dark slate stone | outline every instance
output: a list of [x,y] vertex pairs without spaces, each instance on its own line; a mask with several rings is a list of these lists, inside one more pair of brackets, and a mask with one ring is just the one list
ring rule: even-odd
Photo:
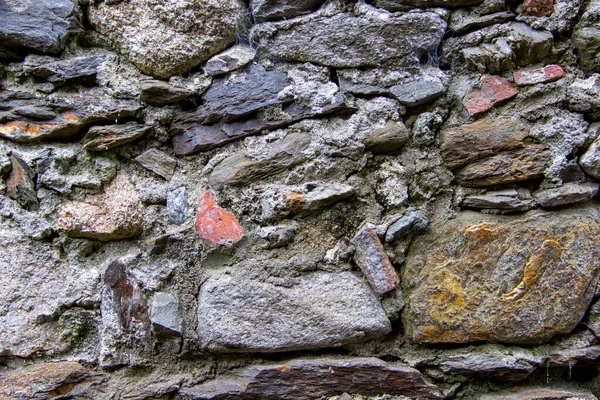
[[141,82],[140,88],[141,92],[140,96],[141,100],[151,105],[157,106],[161,106],[178,102],[185,99],[193,94],[193,92],[187,89],[174,86],[166,82],[158,80],[146,80]]
[[399,238],[407,236],[415,232],[422,231],[426,229],[430,221],[420,212],[409,212],[404,216],[391,224],[387,230],[385,240],[387,242],[391,242]]
[[167,202],[166,200],[167,213],[170,221],[175,224],[179,225],[183,224],[186,220],[188,216],[188,200],[187,191],[185,187],[181,187],[177,189],[167,193]]
[[250,8],[253,16],[256,21],[272,20],[289,18],[308,13],[314,10],[324,2],[324,0],[251,0],[250,4]]
[[50,82],[55,83],[65,82],[70,80],[94,77],[99,67],[106,58],[102,55],[87,57],[79,57],[47,63],[38,66],[30,67],[24,66],[24,72],[30,75],[42,78]]
[[6,192],[9,197],[15,200],[23,207],[29,210],[34,211],[39,208],[39,204],[36,193],[34,181],[35,175],[34,171],[31,168],[23,159],[15,154],[10,156],[11,162],[11,171],[6,182]]

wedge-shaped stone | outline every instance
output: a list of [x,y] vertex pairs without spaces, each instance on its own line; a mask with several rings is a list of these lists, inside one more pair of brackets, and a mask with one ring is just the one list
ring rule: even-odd
[[300,15],[309,13],[325,1],[322,0],[250,0],[250,9],[253,16],[257,21],[287,19]]
[[316,273],[300,277],[295,285],[286,287],[250,278],[242,265],[233,271],[214,276],[202,285],[198,300],[198,334],[203,348],[215,352],[275,352],[332,347],[363,341],[389,333],[391,326],[378,300],[367,284],[350,272],[336,273]]
[[97,126],[91,127],[82,140],[84,149],[91,151],[104,151],[123,145],[130,143],[144,136],[151,128],[150,126],[146,126],[135,122],[131,122],[124,124]]
[[82,79],[94,77],[98,71],[98,67],[104,62],[105,56],[100,55],[96,56],[71,58],[63,60],[48,58],[48,62],[44,62],[38,65],[28,65],[28,61],[35,61],[34,55],[27,58],[23,66],[23,71],[30,75],[43,78],[49,82],[56,83],[61,83],[78,79]]
[[415,7],[439,7],[437,6],[446,7],[460,7],[478,4],[484,0],[375,0],[375,6],[387,9],[391,11],[406,10]]
[[422,237],[410,251],[403,280],[408,300],[404,315],[408,336],[419,343],[461,343],[479,341],[530,344],[543,343],[556,335],[569,333],[581,320],[593,296],[600,266],[598,246],[600,209],[594,206],[574,208],[557,213],[535,211],[520,217],[485,216],[479,213],[463,212],[456,218],[432,230],[432,234]]
[[579,202],[590,201],[598,192],[600,186],[596,183],[581,183],[569,182],[560,187],[543,190],[538,191],[534,193],[534,197],[537,203],[544,207],[555,207]]
[[10,158],[11,162],[11,170],[6,181],[6,192],[7,196],[15,200],[23,207],[32,211],[38,210],[39,206],[34,180],[35,176],[35,172],[33,170],[22,158],[15,154],[12,154]]
[[366,395],[379,395],[383,393],[391,395],[402,395],[410,398],[429,399],[443,398],[442,394],[436,386],[427,382],[418,370],[389,364],[376,358],[324,358],[320,359],[299,359],[290,361],[284,364],[252,366],[235,372],[231,375],[219,378],[191,388],[183,388],[179,391],[187,399],[248,399],[252,398],[294,400],[327,398],[344,393]]
[[597,397],[590,392],[582,391],[573,391],[560,388],[538,387],[531,388],[523,388],[516,391],[486,395],[481,397],[481,400],[566,400],[570,399],[585,400],[597,400]]

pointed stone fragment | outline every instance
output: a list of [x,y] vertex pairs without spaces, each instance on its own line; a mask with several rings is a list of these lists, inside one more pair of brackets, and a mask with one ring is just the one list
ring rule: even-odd
[[138,139],[147,133],[150,129],[150,127],[134,122],[123,124],[91,127],[88,132],[82,140],[84,149],[91,151],[104,151],[126,144],[130,143]]
[[159,175],[165,179],[170,180],[174,172],[177,165],[177,161],[165,153],[157,149],[150,149],[134,159],[147,169]]
[[244,230],[234,215],[217,205],[212,191],[208,190],[198,196],[198,209],[195,221],[195,230],[205,244],[213,247],[219,245],[227,245],[237,241],[242,238],[244,234]]
[[38,209],[39,205],[33,180],[35,176],[34,172],[28,164],[21,158],[15,154],[10,156],[11,162],[11,171],[6,182],[6,192],[7,196],[15,200],[23,207],[29,210],[34,211]]
[[512,86],[512,84],[505,79],[499,76],[490,76],[482,80],[480,89],[477,89],[470,92],[463,98],[463,103],[467,111],[471,117],[477,116],[489,110],[493,107],[512,98],[518,94],[518,90]]

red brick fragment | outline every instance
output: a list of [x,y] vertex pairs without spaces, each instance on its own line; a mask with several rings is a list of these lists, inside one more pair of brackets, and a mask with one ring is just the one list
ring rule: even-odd
[[524,71],[516,72],[514,74],[515,83],[520,86],[533,85],[539,83],[551,82],[561,78],[565,75],[565,71],[563,69],[560,65],[553,64],[541,68],[528,71]]
[[539,17],[552,15],[554,11],[554,0],[525,0],[523,4],[522,11],[523,15],[537,16]]
[[490,76],[482,80],[481,89],[474,90],[468,93],[463,99],[463,104],[471,117],[479,115],[487,111],[493,107],[501,103],[510,99],[518,94],[518,90],[510,82],[503,78],[498,76]]
[[215,201],[214,193],[208,190],[199,195],[198,200],[198,208],[195,221],[195,230],[205,244],[212,246],[229,244],[242,238],[244,234],[244,230],[234,215],[218,206]]

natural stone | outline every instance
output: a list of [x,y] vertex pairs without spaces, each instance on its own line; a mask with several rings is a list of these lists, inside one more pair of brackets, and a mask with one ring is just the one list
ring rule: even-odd
[[594,74],[586,79],[576,79],[568,89],[569,109],[576,112],[589,114],[590,119],[595,120],[600,120],[600,74]]
[[24,2],[3,1],[0,6],[0,54],[6,51],[10,52],[14,51],[18,52],[27,49],[51,53],[60,53],[65,45],[69,34],[83,30],[79,21],[80,12],[76,2],[69,0],[43,0],[32,2]]
[[366,149],[374,153],[386,153],[395,151],[402,147],[408,140],[409,136],[409,132],[405,125],[401,122],[396,122],[390,121],[382,128],[373,130],[363,141]]
[[212,191],[208,190],[199,195],[198,200],[198,208],[195,220],[195,230],[205,244],[212,246],[223,245],[228,245],[241,239],[244,234],[244,230],[239,223],[233,214],[223,209],[216,204],[214,195]]
[[510,99],[518,94],[518,90],[511,85],[506,79],[498,76],[491,76],[481,80],[481,89],[477,89],[470,92],[463,98],[463,104],[471,117],[477,116]]
[[556,335],[569,333],[580,321],[592,298],[600,265],[597,261],[598,216],[600,212],[594,205],[584,208],[576,208],[557,213],[535,211],[519,217],[485,216],[479,213],[463,212],[457,217],[432,230],[430,235],[421,237],[410,250],[403,279],[405,292],[408,300],[404,315],[409,337],[420,343],[462,343],[476,341],[533,344],[545,342]]
[[446,110],[436,109],[432,112],[421,113],[414,122],[412,129],[412,138],[414,143],[419,146],[428,146],[434,143],[436,132],[441,126],[448,114]]
[[309,13],[315,9],[325,1],[322,0],[250,0],[250,10],[253,16],[256,21],[274,20],[281,19],[286,19]]
[[351,197],[355,195],[356,191],[354,187],[347,185],[335,183],[321,185],[307,185],[299,190],[295,191],[294,190],[281,192],[280,207],[289,216],[305,216],[330,206],[340,201]]
[[174,86],[166,82],[158,80],[143,80],[140,84],[140,99],[148,104],[156,106],[161,106],[178,102],[191,96],[194,93],[188,89]]
[[543,207],[555,207],[579,202],[590,201],[598,192],[600,186],[596,183],[578,183],[570,182],[556,188],[541,190],[533,193],[536,202]]
[[205,73],[212,76],[224,74],[238,69],[248,64],[254,59],[256,52],[253,48],[247,45],[236,45],[214,56],[207,61],[203,69]]
[[415,107],[429,102],[442,95],[446,92],[446,87],[439,77],[423,74],[417,79],[401,84],[397,84],[391,87],[390,90],[391,94],[401,103],[409,107]]
[[104,151],[133,142],[146,134],[152,127],[134,122],[130,122],[124,124],[112,125],[94,126],[90,128],[82,140],[84,149],[97,152]]
[[391,224],[387,229],[385,235],[385,242],[389,243],[400,238],[406,237],[414,233],[423,231],[429,226],[429,221],[421,212],[413,211],[414,212],[409,212]]
[[584,71],[591,73],[600,71],[600,24],[598,20],[598,15],[600,11],[600,2],[595,0],[587,2],[587,6],[574,29],[571,39],[575,47],[578,58],[578,63]]
[[15,154],[12,154],[10,158],[11,162],[11,170],[6,181],[6,192],[7,196],[17,201],[23,208],[33,211],[38,210],[39,206],[39,202],[37,197],[35,185],[34,181],[35,173],[32,169],[22,158]]
[[[393,65],[397,67],[419,67],[419,55],[425,55],[437,48],[446,28],[446,23],[438,14],[431,12],[417,12],[400,15],[393,15],[373,11],[366,15],[356,16],[345,13],[340,13],[333,16],[311,16],[300,18],[287,22],[261,24],[254,27],[251,36],[259,45],[258,51],[264,53],[273,59],[300,62],[307,62],[339,68],[368,67],[379,67],[383,65]],[[310,41],[310,46],[305,45]]]
[[363,341],[389,333],[392,327],[377,299],[367,284],[350,272],[334,273],[315,273],[301,276],[292,287],[277,286],[267,282],[253,279],[245,272],[241,265],[229,274],[219,274],[210,278],[202,285],[198,299],[198,334],[203,348],[216,352],[275,352],[332,347]]
[[170,221],[175,224],[180,225],[184,223],[187,219],[188,215],[188,202],[187,191],[185,187],[181,187],[177,189],[167,193],[167,199],[166,204],[168,216]]
[[143,72],[150,75],[163,78],[189,70],[225,48],[235,41],[236,35],[243,20],[246,7],[242,1],[236,0],[203,2],[171,0],[159,5],[151,4],[141,0],[123,2],[102,2],[91,6],[88,11],[89,20],[96,30],[109,38],[117,50],[124,55]]
[[278,248],[286,246],[294,240],[298,227],[296,223],[291,225],[286,225],[265,227],[260,230],[260,236],[265,239],[269,242],[268,248]]
[[385,251],[373,226],[365,224],[358,232],[351,241],[356,247],[354,254],[354,260],[367,278],[373,289],[378,295],[382,295],[396,288],[400,282],[398,276]]
[[167,180],[170,180],[174,173],[177,165],[177,161],[162,151],[153,148],[153,149],[148,150],[134,159],[145,168],[146,168]]
[[512,391],[508,393],[490,394],[481,397],[482,400],[565,400],[570,399],[593,400],[597,400],[596,396],[588,392],[574,391],[562,389],[556,389],[548,387],[535,387],[533,388],[528,387],[524,388],[518,388],[516,391]]
[[484,0],[375,0],[374,4],[378,7],[384,8],[391,11],[402,11],[416,7],[424,8],[429,7],[460,7],[479,4]]
[[527,24],[519,22],[515,22],[511,24],[511,36],[507,38],[511,48],[514,53],[516,64],[522,66],[537,62],[542,62],[546,61],[551,57],[554,40],[552,33],[541,30],[534,29]]
[[528,71],[520,71],[514,73],[514,79],[516,84],[520,86],[533,85],[539,83],[543,83],[550,82],[554,81],[563,77],[565,73],[563,69],[560,65],[553,64],[541,68]]
[[106,241],[133,237],[140,232],[143,220],[143,209],[137,192],[126,176],[124,172],[120,172],[103,194],[88,196],[85,202],[77,201],[66,202],[58,207],[56,211],[57,215],[56,224],[57,229],[71,236],[87,238]]
[[532,208],[534,204],[533,199],[522,199],[520,196],[518,191],[514,189],[503,189],[505,190],[489,191],[479,195],[471,195],[466,197],[461,204],[463,207],[470,208],[488,210],[524,211]]
[[28,74],[37,77],[42,78],[52,83],[64,83],[72,80],[90,78],[96,76],[99,66],[105,61],[105,56],[99,54],[98,56],[80,57],[70,58],[63,60],[51,59],[47,62],[36,65],[28,65],[28,59],[24,60],[23,71]]
[[522,15],[529,15],[541,17],[544,16],[550,16],[554,11],[554,0],[525,0],[522,6]]
[[480,15],[477,13],[470,13],[462,9],[458,9],[452,13],[449,29],[457,34],[491,25],[505,22],[514,18],[515,14],[509,11],[501,11],[491,14]]
[[277,365],[263,365],[251,366],[241,370],[234,371],[232,375],[220,377],[190,388],[181,388],[180,393],[187,398],[204,400],[226,398],[234,400],[256,397],[291,400],[328,398],[345,393],[364,395],[379,395],[383,393],[391,395],[401,395],[411,398],[430,399],[443,398],[442,394],[436,386],[427,382],[419,370],[389,364],[376,358],[319,358],[306,360],[298,359]]
[[178,299],[170,293],[158,292],[153,295],[150,315],[150,319],[157,333],[162,334],[174,334],[181,335],[182,329],[182,319],[180,313],[180,307]]

